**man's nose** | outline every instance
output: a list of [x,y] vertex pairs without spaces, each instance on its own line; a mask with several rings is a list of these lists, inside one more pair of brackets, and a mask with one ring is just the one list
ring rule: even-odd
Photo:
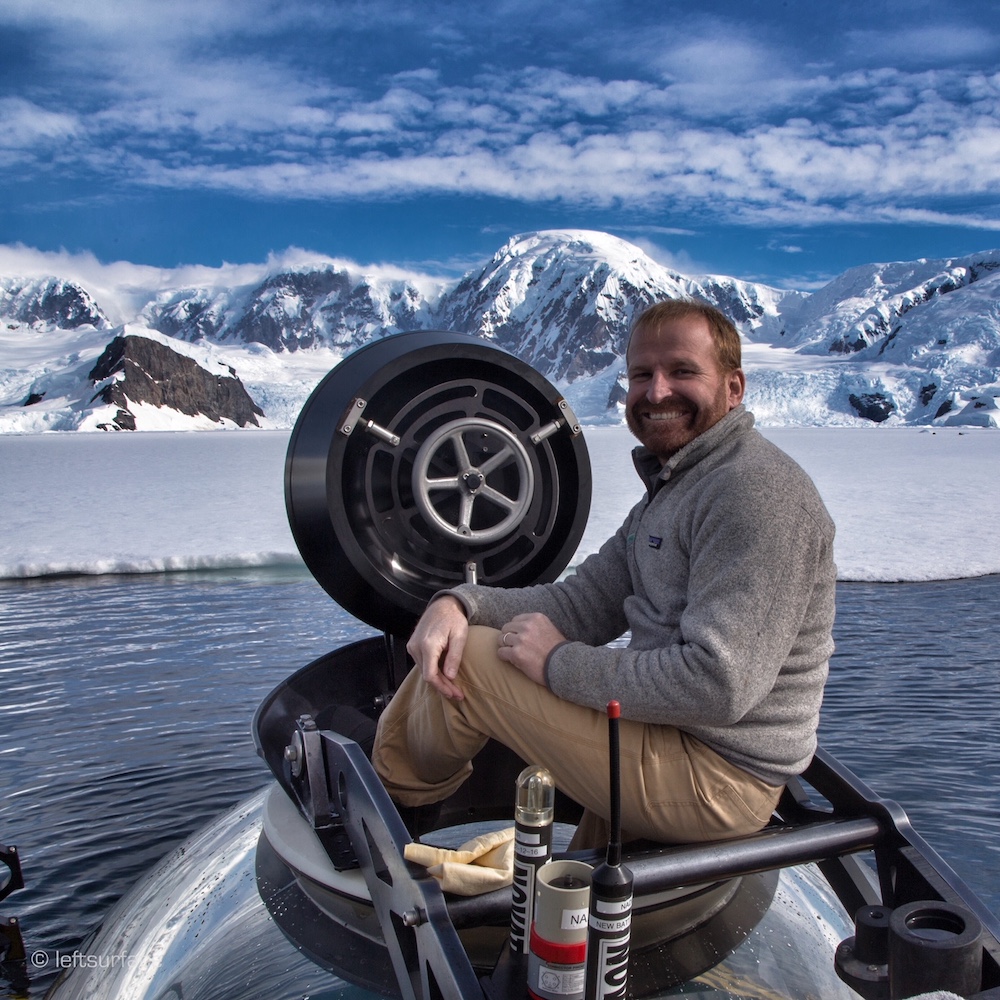
[[649,386],[647,392],[647,399],[653,403],[658,403],[663,401],[670,397],[672,393],[672,383],[669,377],[665,373],[659,372],[655,372],[650,380]]

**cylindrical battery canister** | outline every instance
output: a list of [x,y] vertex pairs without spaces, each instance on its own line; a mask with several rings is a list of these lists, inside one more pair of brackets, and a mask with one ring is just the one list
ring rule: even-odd
[[533,923],[531,928],[528,964],[528,994],[538,1000],[582,1000],[585,986],[587,935],[592,868],[584,862],[569,860],[557,860],[546,865],[537,872]]
[[511,950],[516,954],[528,954],[529,941],[537,871],[551,859],[555,792],[554,780],[547,769],[536,765],[524,769],[517,779],[515,806],[515,834],[510,937]]
[[590,901],[589,918],[586,1000],[626,1000],[627,990],[633,894],[633,876],[624,865],[601,864],[594,871]]

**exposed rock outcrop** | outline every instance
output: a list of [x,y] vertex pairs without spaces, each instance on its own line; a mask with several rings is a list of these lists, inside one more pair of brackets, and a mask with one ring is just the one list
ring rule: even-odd
[[140,403],[169,408],[191,416],[200,414],[219,424],[225,418],[240,426],[259,425],[257,417],[264,415],[230,367],[226,375],[213,374],[189,358],[154,340],[133,335],[117,336],[106,348],[88,376],[99,387],[93,398],[119,408],[113,422],[116,429],[136,430],[135,415],[129,405]]
[[876,393],[851,394],[848,400],[860,417],[879,423],[885,421],[896,409],[895,403],[883,394],[875,392]]

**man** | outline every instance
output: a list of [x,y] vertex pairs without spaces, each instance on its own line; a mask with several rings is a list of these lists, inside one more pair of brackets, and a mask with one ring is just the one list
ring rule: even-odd
[[[753,428],[753,416],[741,405],[745,387],[738,332],[713,306],[685,300],[653,305],[636,320],[627,351],[627,423],[640,443],[634,462],[648,489],[614,537],[561,582],[509,590],[468,585],[435,596],[421,618],[407,647],[416,664],[381,718],[372,761],[393,799],[408,810],[441,801],[458,788],[472,770],[469,761],[491,736],[551,771],[559,787],[586,808],[573,847],[605,844],[609,806],[606,705],[613,697],[621,703],[622,820],[625,837],[677,843],[720,839],[752,832],[767,824],[787,778],[804,770],[814,751],[834,615],[833,525],[808,475]],[[632,633],[627,648],[606,646],[627,631]]]

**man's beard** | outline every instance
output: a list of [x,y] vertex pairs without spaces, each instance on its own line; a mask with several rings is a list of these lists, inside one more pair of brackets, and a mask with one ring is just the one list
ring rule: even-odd
[[[626,411],[626,422],[629,429],[641,444],[664,461],[671,457],[722,418],[729,410],[727,389],[723,384],[712,403],[705,407],[697,408],[687,401],[680,400],[666,404],[651,404],[645,401],[638,402]],[[646,418],[643,414],[674,414],[670,419],[656,421]]]

